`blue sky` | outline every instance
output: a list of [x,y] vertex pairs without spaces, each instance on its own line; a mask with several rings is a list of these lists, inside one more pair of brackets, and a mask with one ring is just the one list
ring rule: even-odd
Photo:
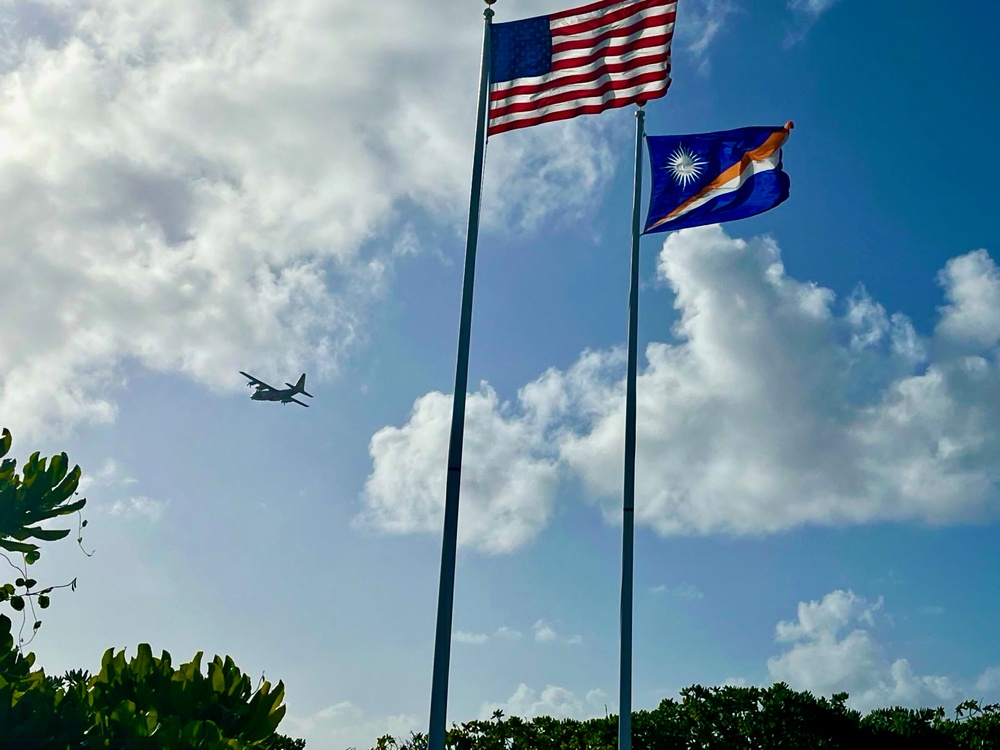
[[[56,597],[33,648],[48,671],[97,667],[103,649],[147,642],[184,660],[197,651],[231,654],[246,671],[286,681],[289,716],[282,728],[319,748],[367,747],[378,734],[426,729],[437,586],[445,450],[454,368],[481,14],[467,3],[240,2],[96,0],[85,3],[11,0],[0,5],[0,298],[0,422],[14,431],[16,455],[65,449],[87,474],[89,560],[69,544],[47,551],[39,571],[52,582],[79,576],[78,591]],[[989,64],[1000,10],[982,2],[960,9],[820,0],[758,3],[680,0],[672,90],[647,108],[647,133],[669,134],[796,122],[783,155],[793,194],[779,209],[742,222],[642,240],[634,707],[651,707],[687,684],[785,682],[820,693],[848,690],[856,706],[939,705],[1000,697],[996,539],[1000,453],[1000,276],[994,202],[997,66]],[[622,111],[505,134],[490,141],[473,326],[469,410],[449,711],[455,721],[506,712],[586,717],[616,711],[622,382],[626,321],[633,115]],[[249,402],[238,369],[277,384],[308,371],[311,410]],[[565,3],[501,1],[498,21],[550,12]]]

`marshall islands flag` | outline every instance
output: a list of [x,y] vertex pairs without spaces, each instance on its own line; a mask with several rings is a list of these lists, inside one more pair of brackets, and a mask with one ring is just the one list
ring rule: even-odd
[[678,136],[650,136],[646,138],[652,173],[652,189],[644,234],[742,219],[768,210],[786,200],[789,194],[789,178],[782,169],[781,148],[794,124],[790,120],[782,127],[750,127],[718,132]]

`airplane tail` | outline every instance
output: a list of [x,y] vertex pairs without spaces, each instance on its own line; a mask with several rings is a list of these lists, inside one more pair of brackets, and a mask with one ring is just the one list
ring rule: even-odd
[[308,397],[312,398],[312,395],[305,391],[305,380],[306,376],[303,372],[298,380],[294,385],[286,382],[286,385],[294,389],[298,392]]

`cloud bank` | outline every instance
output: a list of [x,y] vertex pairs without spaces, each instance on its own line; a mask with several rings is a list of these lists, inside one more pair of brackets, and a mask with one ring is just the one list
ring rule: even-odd
[[776,641],[791,644],[787,651],[768,660],[768,670],[772,679],[788,683],[792,688],[829,696],[837,692],[849,692],[849,705],[863,712],[886,706],[928,707],[942,705],[949,709],[966,697],[976,692],[995,692],[998,685],[992,684],[997,667],[986,670],[974,684],[949,676],[917,674],[907,658],[889,659],[874,633],[884,600],[869,601],[851,591],[835,590],[819,601],[799,602],[797,621],[779,623],[776,628]]
[[[468,200],[476,77],[482,23],[475,12],[458,19],[448,3],[243,0],[15,0],[0,5],[0,295],[0,411],[7,426],[21,430],[67,430],[78,424],[113,421],[125,363],[188,376],[213,388],[233,388],[236,368],[331,374],[366,334],[363,310],[383,290],[405,226],[400,212],[417,210],[446,225],[459,225]],[[601,125],[593,120],[497,140],[486,198],[486,220],[527,226],[555,213],[575,216],[589,205],[614,168]]]
[[[1000,311],[1000,271],[984,249],[951,259],[938,276],[945,299],[934,331],[921,336],[903,313],[890,314],[861,288],[839,302],[831,290],[787,276],[776,244],[771,238],[733,239],[717,226],[675,233],[665,241],[658,263],[658,275],[673,291],[678,317],[670,340],[650,343],[638,381],[637,521],[663,534],[763,534],[809,525],[847,525],[891,520],[936,524],[974,522],[996,514],[1000,460],[1000,371],[997,366]],[[511,551],[535,538],[549,522],[561,480],[576,479],[612,522],[618,518],[622,467],[624,385],[622,351],[585,351],[570,368],[548,370],[506,403],[486,385],[469,397],[460,543],[491,553]],[[437,393],[421,397],[404,427],[385,427],[371,439],[372,471],[365,489],[363,520],[387,533],[440,532],[443,501],[445,441],[450,418],[450,397]]]

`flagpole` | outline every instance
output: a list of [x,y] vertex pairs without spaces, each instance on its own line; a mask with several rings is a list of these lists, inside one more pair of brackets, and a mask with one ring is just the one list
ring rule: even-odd
[[494,12],[490,7],[496,0],[485,0],[483,41],[472,180],[468,226],[452,418],[449,447],[443,537],[433,668],[428,740],[430,750],[445,750],[446,719],[458,530],[459,501],[474,284],[474,278],[486,138],[486,121],[491,59],[491,22]]
[[642,147],[644,132],[644,113],[641,102],[636,112],[636,128],[632,228],[630,290],[629,303],[627,384],[626,395],[624,484],[623,493],[623,527],[620,632],[620,683],[618,750],[631,750],[633,569],[635,462],[636,434],[636,400],[640,223],[640,207],[642,180]]

